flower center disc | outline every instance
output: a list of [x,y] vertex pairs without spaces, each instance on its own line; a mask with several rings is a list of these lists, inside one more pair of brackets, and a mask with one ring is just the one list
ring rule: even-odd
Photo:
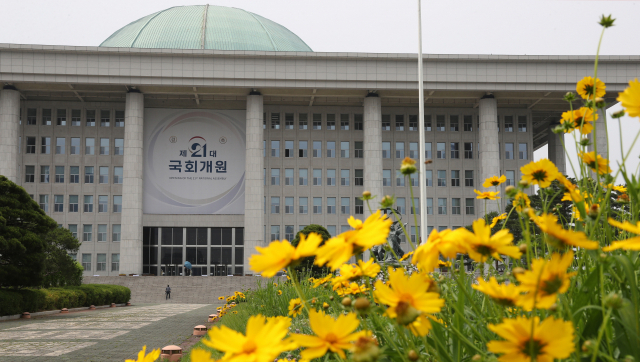
[[254,352],[257,348],[257,346],[255,342],[251,340],[247,340],[243,345],[243,352],[249,354]]
[[544,180],[546,177],[546,171],[544,170],[539,170],[532,173],[532,176],[535,180],[540,181]]
[[331,332],[327,334],[324,339],[328,342],[331,343],[336,343],[338,339],[336,335],[333,333]]

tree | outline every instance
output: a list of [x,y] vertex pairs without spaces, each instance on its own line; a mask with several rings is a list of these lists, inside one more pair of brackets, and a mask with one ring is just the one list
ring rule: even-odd
[[[311,273],[312,276],[317,277],[328,274],[328,268],[319,267],[314,264],[315,256],[311,256],[303,259],[293,270],[299,274],[304,273]],[[320,245],[323,245],[331,236],[327,230],[327,229],[320,225],[312,224],[307,226],[297,233],[295,237],[290,243],[296,248],[300,241],[300,235],[302,234],[306,236],[313,232],[319,234],[323,239]]]
[[83,268],[78,268],[78,263],[70,257],[69,252],[77,252],[80,246],[78,239],[67,229],[61,227],[57,227],[49,232],[44,237],[46,250],[45,251],[46,255],[43,272],[44,284],[45,287],[54,286],[77,285],[81,285]]

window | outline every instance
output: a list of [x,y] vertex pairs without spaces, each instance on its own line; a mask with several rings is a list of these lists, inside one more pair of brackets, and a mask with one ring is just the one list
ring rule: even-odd
[[341,151],[341,158],[349,158],[349,153],[350,143],[347,141],[343,141],[340,143]]
[[418,159],[418,151],[419,153],[418,147],[418,143],[416,142],[410,142],[409,155],[410,158],[414,159]]
[[459,198],[452,198],[452,215],[460,215],[461,213],[461,199]]
[[73,109],[71,113],[71,126],[80,126],[81,124],[81,110],[77,109]]
[[36,152],[36,138],[34,137],[26,137],[26,153],[29,154],[35,154]]
[[64,212],[64,195],[54,195],[54,212]]
[[66,118],[67,120],[66,114],[66,110],[64,109],[57,109],[56,113],[57,115],[56,120],[56,124],[59,126],[66,126]]
[[439,143],[441,142],[437,143],[437,158],[440,159],[446,159],[446,144],[444,143]]
[[457,142],[452,142],[450,143],[451,153],[451,158],[454,159],[458,159],[459,157],[459,143]]
[[433,174],[432,170],[425,170],[425,174],[426,186],[433,186],[432,177],[433,179]]
[[[99,213],[104,213],[108,212],[108,196],[106,195],[99,195],[98,198],[99,207],[98,210]],[[106,234],[106,229],[105,232]]]
[[438,198],[438,214],[441,215],[446,215],[447,213],[447,199],[445,198]]
[[99,224],[97,230],[97,241],[100,242],[106,242],[107,240],[107,225],[105,224]]
[[322,184],[322,169],[313,169],[313,185],[316,186],[321,186]]
[[280,169],[271,169],[271,185],[280,185]]
[[271,228],[271,241],[275,241],[280,240],[280,226],[278,225],[272,225]]
[[271,197],[271,214],[279,214],[280,212],[280,197]]
[[78,212],[78,195],[69,195],[69,212]]
[[320,141],[313,141],[312,146],[313,144],[313,158],[320,158],[322,153],[321,152],[322,147],[321,149],[322,142]]
[[285,225],[285,239],[288,240],[293,240],[294,236],[294,226],[292,225]]
[[453,132],[458,132],[459,130],[459,117],[456,115],[451,115],[450,118],[450,131]]
[[302,186],[307,186],[308,184],[308,170],[306,169],[299,169],[299,185]]
[[280,141],[275,140],[272,140],[271,143],[271,157],[279,157],[280,151]]
[[101,113],[101,127],[110,127],[110,124],[111,114],[110,110],[102,110]]
[[96,112],[95,110],[86,110],[86,125],[87,127],[91,127],[95,126]]
[[507,170],[506,173],[506,186],[515,186],[515,171],[513,170]]
[[28,108],[27,111],[27,125],[36,125],[37,123],[37,109],[35,108]]
[[346,215],[350,215],[350,198],[346,197],[342,197],[341,200],[341,214]]
[[445,131],[446,123],[445,119],[445,115],[436,115],[436,130],[439,131]]
[[459,187],[460,185],[460,171],[458,170],[451,170],[451,186],[454,187]]
[[[263,130],[266,129],[266,113],[263,113]],[[266,232],[265,233],[266,235]]]
[[91,271],[91,254],[84,254],[83,252],[82,257],[82,265],[85,271]]
[[418,240],[421,240],[419,235],[420,231],[419,232],[420,228],[421,227],[411,226],[411,233],[410,238],[411,236],[411,242],[415,244],[417,239],[415,238],[418,238]]
[[55,183],[64,183],[64,174],[65,176],[64,166],[55,166]]
[[285,197],[285,214],[293,214],[294,212],[294,197]]
[[307,157],[308,149],[308,141],[299,141],[299,156],[297,156],[301,158],[305,158]]
[[124,111],[115,111],[115,119],[114,126],[117,127],[124,127],[125,114]]
[[355,142],[354,143],[354,157],[357,158],[363,158],[363,142],[361,141],[357,141]]
[[66,138],[62,137],[57,137],[56,140],[56,154],[65,154],[65,144]]
[[79,170],[79,166],[70,166],[70,178],[69,182],[71,183],[75,183],[75,184],[79,183],[79,174],[80,176]]
[[122,211],[122,196],[120,195],[114,195],[113,198],[113,212],[116,213],[121,213]]
[[424,125],[425,131],[432,131],[432,116],[430,115],[424,115]]
[[410,175],[410,185],[413,186],[419,186],[419,175],[417,172]]
[[390,144],[392,143],[388,142],[382,142],[382,158],[390,158],[390,148],[391,150]]
[[335,124],[336,120],[335,114],[327,114],[327,130],[335,130],[336,126]]
[[42,137],[41,140],[41,154],[50,154],[51,152],[51,137]]
[[40,182],[43,183],[49,183],[50,181],[50,167],[48,166],[41,166],[40,175],[41,175]]
[[88,155],[94,155],[95,141],[95,139],[93,138],[85,138],[85,154]]
[[404,119],[404,115],[396,115],[395,118],[396,119],[395,128],[396,131],[404,131],[404,123],[405,123]]
[[405,214],[406,212],[406,200],[404,197],[400,197],[396,199],[397,213],[401,215]]
[[322,214],[322,198],[318,197],[314,197],[313,200],[313,213],[316,214]]
[[474,183],[473,170],[465,170],[465,186],[468,187],[474,187]]
[[285,116],[285,129],[288,130],[293,130],[294,128],[294,114],[292,113],[286,113]]
[[115,166],[114,168],[114,172],[113,183],[116,184],[122,184],[123,182],[123,167],[121,166]]
[[86,224],[84,224],[83,227],[83,241],[87,242],[91,242],[92,240],[92,225]]
[[420,205],[419,198],[413,198],[413,201],[411,209],[411,214],[414,214],[419,215],[420,213]]
[[418,131],[418,116],[416,115],[409,115],[409,131]]
[[363,186],[364,179],[363,176],[363,170],[361,169],[355,169],[354,185],[357,186]]
[[112,256],[111,261],[112,259],[111,266],[111,271],[119,271],[119,264],[120,254],[118,253],[113,253]]
[[109,177],[108,175],[109,171],[109,167],[107,166],[100,166],[99,169],[99,183],[102,184],[108,184],[109,182]]
[[519,132],[527,132],[527,117],[525,116],[518,116],[518,128]]
[[528,159],[527,144],[525,143],[520,143],[519,146],[519,159],[523,160],[527,160]]
[[32,166],[27,165],[26,167],[25,165],[25,183],[31,183],[35,182],[35,166],[31,165]]
[[382,131],[390,131],[391,127],[390,126],[390,115],[384,115],[383,113],[382,117],[382,121],[381,123],[382,127]]
[[327,158],[335,158],[335,149],[336,145],[335,141],[328,141],[327,144]]
[[293,157],[294,147],[294,141],[285,141],[284,157],[287,158],[291,158]]
[[114,138],[114,155],[123,155],[124,153],[124,139],[120,138],[116,138],[115,140]]
[[475,214],[474,207],[475,199],[473,198],[466,198],[465,201],[466,209],[466,213],[467,215],[471,215]]
[[334,197],[328,197],[327,200],[327,214],[336,214],[336,198]]
[[446,170],[438,170],[437,173],[437,178],[438,176],[437,182],[437,186],[441,187],[445,187],[447,186],[446,179]]
[[280,114],[278,113],[271,113],[271,129],[280,129]]
[[51,126],[52,124],[52,110],[50,109],[42,109],[42,125]]
[[513,159],[514,155],[514,144],[512,143],[505,143],[505,159]]
[[327,227],[326,227],[328,232],[331,236],[335,236],[336,234],[336,226],[334,225],[327,225]]
[[39,198],[39,205],[42,210],[46,212],[48,212],[48,196],[50,195],[40,195]]
[[464,131],[467,132],[472,132],[473,130],[473,116],[471,115],[465,115],[464,117],[463,115]]
[[93,212],[93,196],[91,195],[85,195],[84,198],[84,212]]
[[298,116],[299,118],[299,122],[298,120],[300,130],[307,130],[308,128],[308,123],[307,119],[308,115],[306,114],[299,114]]
[[395,155],[397,159],[404,159],[405,157],[405,146],[404,142],[396,142],[396,155]]
[[396,186],[403,187],[405,186],[405,178],[403,174],[398,170],[396,170]]
[[342,169],[340,173],[341,177],[341,181],[340,185],[343,186],[349,186],[350,184],[350,170],[348,169]]
[[334,169],[327,169],[327,186],[335,186],[336,184],[336,170]]
[[294,184],[294,169],[285,169],[285,186],[293,186]]
[[349,130],[349,114],[341,114],[340,117],[341,126],[341,130]]
[[121,225],[119,224],[116,224],[112,225],[112,241],[115,242],[120,242],[121,240]]
[[361,199],[357,197],[355,199],[355,214],[360,215],[364,214],[364,201]]
[[70,152],[71,155],[76,155],[80,154],[80,138],[71,137]]
[[465,142],[464,145],[464,158],[467,159],[473,159],[473,143],[471,142]]
[[354,114],[354,130],[358,130],[362,131],[363,129],[363,115],[361,114]]
[[322,125],[322,115],[320,114],[313,114],[313,130],[321,130],[322,128],[321,123]]
[[391,183],[391,170],[387,169],[383,170],[383,176],[382,180],[383,182],[383,186],[392,186]]
[[428,160],[432,159],[432,146],[431,142],[425,142],[425,159]]
[[299,200],[299,213],[302,214],[308,214],[308,198],[306,197],[300,197]]
[[77,224],[69,224],[68,227],[69,231],[72,233],[73,237],[77,238],[78,236],[78,231]]
[[504,119],[504,124],[505,122],[504,129],[505,127],[505,132],[513,132],[513,116],[505,116]]
[[88,184],[92,184],[94,181],[94,167],[92,166],[85,166],[85,183]]

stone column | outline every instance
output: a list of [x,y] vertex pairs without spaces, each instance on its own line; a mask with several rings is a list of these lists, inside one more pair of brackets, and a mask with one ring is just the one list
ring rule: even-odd
[[566,165],[565,152],[562,143],[561,137],[564,137],[564,133],[558,134],[553,133],[553,129],[558,125],[552,124],[548,131],[548,159],[554,163],[558,169],[562,174],[566,174]]
[[248,260],[255,252],[255,246],[264,246],[264,221],[263,200],[264,196],[263,175],[264,162],[263,153],[263,97],[259,92],[253,91],[247,96],[246,117],[245,190],[244,248],[244,274],[252,274]]
[[596,142],[593,141],[593,133],[589,134],[589,138],[593,145],[588,146],[588,151],[591,152],[595,150],[593,143],[595,143],[597,147],[597,152],[602,158],[608,159],[607,144],[607,133],[606,126],[603,119],[602,115],[599,111],[600,116],[597,120],[593,122],[596,134]]
[[18,183],[18,151],[19,129],[20,99],[20,93],[11,86],[7,86],[0,91],[0,175],[6,176],[11,182]]
[[[383,196],[382,179],[382,143],[381,120],[381,99],[376,93],[369,93],[364,100],[364,190],[372,192],[370,193],[376,198],[370,202],[372,210],[376,209]],[[365,218],[370,215],[369,210],[365,203],[364,210]]]
[[[480,176],[477,189],[484,191],[494,191],[491,189],[485,189],[481,186],[485,179],[495,175],[499,177],[500,169],[499,146],[497,107],[496,99],[491,95],[484,95],[479,102],[479,117],[480,125],[479,130],[480,152]],[[486,200],[486,212],[498,211],[498,206],[496,202],[491,200]],[[484,200],[478,200],[476,208],[480,217],[484,216]],[[506,195],[500,195],[503,199]]]
[[123,163],[123,200],[121,220],[122,238],[120,249],[121,260],[120,269],[121,273],[130,274],[141,274],[143,269],[142,262],[142,251],[143,245],[142,241],[143,229],[142,220],[143,214],[142,210],[143,204],[143,133],[144,111],[144,94],[131,92],[126,94],[124,156]]

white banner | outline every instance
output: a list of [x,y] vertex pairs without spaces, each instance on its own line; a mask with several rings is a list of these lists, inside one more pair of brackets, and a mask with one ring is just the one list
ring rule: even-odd
[[245,145],[246,141],[245,125],[246,111],[239,111],[154,109],[146,108],[144,118],[144,189],[143,212],[147,214],[244,214]]

